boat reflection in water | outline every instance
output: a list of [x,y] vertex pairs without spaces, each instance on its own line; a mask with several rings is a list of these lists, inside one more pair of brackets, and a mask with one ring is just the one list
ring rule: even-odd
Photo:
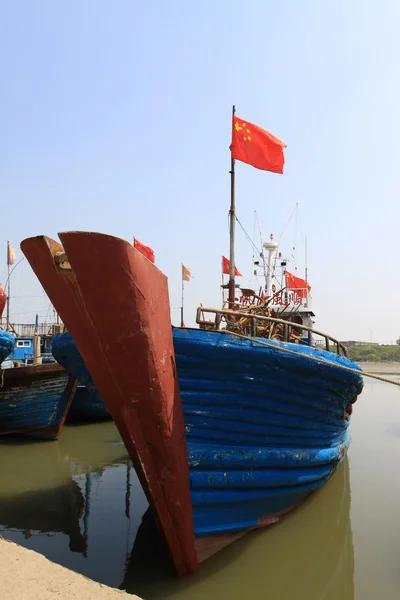
[[26,539],[39,535],[54,533],[63,533],[69,537],[69,551],[87,555],[86,541],[81,532],[79,523],[84,511],[84,497],[78,485],[69,474],[58,444],[24,443],[4,444],[0,445],[0,468],[2,483],[0,490],[0,522],[2,534],[6,537],[9,530],[23,532]]
[[194,577],[177,580],[150,512],[146,513],[137,535],[127,566],[125,577],[120,588],[150,600],[154,598],[184,598],[188,600],[196,598],[265,598],[307,600],[352,600],[354,596],[354,557],[350,515],[349,465],[347,457],[332,478],[298,510],[286,516],[277,527],[256,531],[254,535],[245,537],[204,563],[203,567]]
[[[63,534],[69,537],[68,543],[69,551],[86,557],[88,553],[88,521],[90,509],[90,492],[92,477],[98,479],[104,470],[110,465],[126,464],[128,459],[126,451],[115,428],[104,428],[100,424],[85,429],[86,436],[78,435],[75,427],[65,428],[60,440],[55,444],[9,441],[0,443],[0,471],[1,475],[0,498],[0,533],[7,538],[40,551],[50,558],[67,565],[68,561],[50,541],[47,545],[44,540],[40,543],[38,537],[45,536],[50,537],[54,534]],[[22,534],[30,542],[25,542],[20,538]]]

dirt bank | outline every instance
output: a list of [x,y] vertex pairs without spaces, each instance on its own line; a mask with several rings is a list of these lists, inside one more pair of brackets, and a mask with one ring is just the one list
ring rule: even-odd
[[396,362],[372,361],[364,362],[358,362],[364,371],[376,374],[385,374],[400,375],[400,362]]
[[0,538],[0,594],[1,600],[52,600],[57,599],[64,600],[141,600],[136,596],[126,593],[95,582],[79,574],[69,570],[48,560],[42,555]]

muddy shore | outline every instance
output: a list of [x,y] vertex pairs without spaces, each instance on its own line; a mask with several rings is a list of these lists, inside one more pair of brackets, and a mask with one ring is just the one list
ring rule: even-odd
[[50,561],[40,554],[17,545],[0,537],[0,596],[2,600],[52,600],[56,599],[63,600],[139,600],[139,597],[117,590],[96,582]]

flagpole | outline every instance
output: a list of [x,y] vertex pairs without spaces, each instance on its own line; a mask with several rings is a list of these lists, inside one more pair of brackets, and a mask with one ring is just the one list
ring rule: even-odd
[[224,274],[223,265],[223,261],[221,258],[221,281],[222,299],[222,308],[225,308],[224,303],[225,298],[224,297]]
[[183,270],[183,263],[181,267],[182,277],[182,287],[181,306],[181,327],[184,327],[184,289]]
[[6,331],[9,331],[10,319],[10,274],[9,253],[9,246],[10,242],[8,240],[7,242],[7,256],[8,276],[8,282],[7,301],[6,322]]
[[[230,218],[230,263],[229,286],[229,294],[228,298],[229,302],[229,308],[232,309],[235,301],[235,222],[236,218],[235,205],[235,160],[231,155],[231,168],[230,172],[231,178],[231,202],[229,214]],[[232,128],[233,126],[233,121],[235,114],[235,107],[233,104],[232,111]]]
[[305,272],[306,298],[307,304],[306,304],[308,307],[308,289],[307,285],[308,279],[307,257],[307,236],[305,236]]

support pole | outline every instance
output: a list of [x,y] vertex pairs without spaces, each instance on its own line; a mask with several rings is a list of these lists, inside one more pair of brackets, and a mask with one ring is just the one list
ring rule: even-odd
[[[230,264],[229,287],[229,308],[232,309],[235,302],[235,223],[236,219],[235,200],[235,159],[231,157],[231,168],[230,172],[231,178],[231,202],[229,214],[230,218]],[[234,127],[235,105],[232,108],[232,127]]]

